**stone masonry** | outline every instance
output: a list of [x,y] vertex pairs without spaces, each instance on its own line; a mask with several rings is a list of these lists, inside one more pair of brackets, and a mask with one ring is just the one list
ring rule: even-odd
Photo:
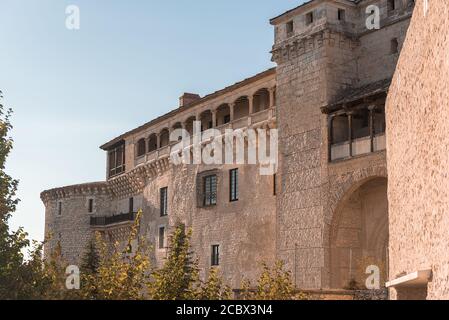
[[[272,19],[275,37],[272,54],[275,67],[204,97],[193,94],[183,94],[178,108],[108,142],[101,147],[108,154],[106,182],[59,188],[43,192],[41,197],[46,207],[46,231],[54,234],[46,249],[47,253],[60,241],[65,259],[71,263],[78,264],[94,231],[104,232],[112,241],[122,239],[131,222],[133,212],[143,209],[141,232],[154,247],[152,258],[156,265],[162,264],[166,253],[166,238],[175,223],[181,221],[193,229],[192,245],[204,277],[215,260],[213,251],[219,248],[219,269],[229,285],[238,290],[243,278],[256,279],[262,262],[284,261],[293,274],[297,287],[304,290],[331,289],[334,296],[346,296],[348,291],[339,294],[335,290],[356,290],[351,296],[374,296],[363,293],[366,267],[375,264],[381,269],[383,286],[388,279],[388,218],[385,119],[385,101],[413,10],[413,0],[312,0]],[[190,155],[191,139],[169,141],[170,135],[180,127],[192,133],[193,120],[200,121],[203,129],[216,129],[220,140],[226,138],[225,130],[278,129],[279,143],[278,172],[274,175],[262,175],[259,165],[246,164],[226,165],[187,164],[175,165],[170,156],[176,144],[181,141]],[[374,5],[378,10],[380,20],[379,28],[370,30],[366,28],[367,7]],[[215,179],[214,205],[206,205],[209,194],[206,186],[211,176]],[[232,199],[232,173],[238,168],[238,199]]]
[[448,149],[449,141],[447,133],[449,128],[448,109],[449,102],[447,77],[449,66],[447,54],[449,46],[448,32],[449,26],[449,7],[445,1],[427,1],[419,0],[416,4],[416,8],[393,81],[387,105],[389,196],[390,224],[390,278],[391,298],[396,299],[449,299],[448,231],[449,219],[447,212],[449,197],[448,189],[449,183],[448,177],[449,157]]

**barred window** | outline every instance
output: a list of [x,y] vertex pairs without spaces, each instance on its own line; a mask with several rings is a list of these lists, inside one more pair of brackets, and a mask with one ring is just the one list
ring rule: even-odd
[[211,176],[206,176],[204,179],[204,200],[203,205],[206,206],[212,206],[217,204],[217,176],[215,175],[209,175]]
[[219,250],[219,245],[213,245],[212,247],[211,262],[211,266],[219,266],[220,261]]
[[166,187],[160,189],[160,213],[161,217],[169,215],[168,214],[168,188]]
[[232,202],[237,201],[239,200],[238,193],[238,169],[234,169],[230,170],[230,201]]
[[88,202],[88,213],[93,213],[93,209],[94,201],[93,199],[89,199]]

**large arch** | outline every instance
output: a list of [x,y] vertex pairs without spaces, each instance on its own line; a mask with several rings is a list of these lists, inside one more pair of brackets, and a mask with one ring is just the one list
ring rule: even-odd
[[329,259],[330,287],[337,289],[366,289],[365,283],[367,278],[366,269],[372,265],[379,267],[381,274],[381,285],[385,284],[388,274],[388,242],[389,234],[387,188],[387,177],[379,171],[380,174],[366,177],[362,176],[355,180],[351,185],[339,190],[339,201],[331,205],[332,217],[329,235]]

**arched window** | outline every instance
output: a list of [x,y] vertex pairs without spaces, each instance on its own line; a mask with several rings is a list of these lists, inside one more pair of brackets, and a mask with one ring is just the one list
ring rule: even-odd
[[168,146],[170,142],[169,131],[168,129],[163,129],[160,134],[160,148],[162,148]]
[[175,133],[177,133],[177,135],[176,139],[179,141],[181,141],[183,137],[182,138],[182,133],[181,128],[182,130],[182,124],[179,122],[175,124],[172,128],[172,134]]
[[266,89],[261,89],[254,94],[254,110],[253,112],[255,113],[268,109],[270,104],[270,95],[268,90]]
[[200,115],[201,126],[201,130],[202,132],[208,130],[208,129],[212,129],[214,125],[212,119],[212,112],[209,110],[205,111]]
[[249,115],[249,102],[248,97],[244,96],[239,98],[235,101],[234,112],[234,118],[235,120],[246,117]]
[[191,137],[193,135],[194,129],[194,123],[196,120],[195,116],[192,116],[188,118],[185,123],[185,128]]
[[145,155],[146,151],[146,146],[145,139],[141,138],[137,143],[137,157],[141,157],[141,156]]
[[157,150],[158,149],[157,142],[157,135],[155,134],[151,134],[148,141],[148,152],[153,152]]
[[220,126],[226,124],[230,122],[231,122],[230,111],[230,106],[227,104],[222,104],[217,110],[217,116],[216,118],[217,124],[215,125]]

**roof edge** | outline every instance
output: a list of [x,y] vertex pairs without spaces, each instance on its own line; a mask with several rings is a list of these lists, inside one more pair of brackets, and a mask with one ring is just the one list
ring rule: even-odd
[[100,146],[100,149],[107,150],[129,136],[137,132],[157,124],[188,109],[215,98],[228,92],[234,90],[263,78],[272,74],[275,74],[276,70],[276,67],[272,67],[255,75],[238,82],[237,82],[232,85],[207,95],[200,99],[189,104],[185,106],[181,109],[179,107],[134,129],[123,134],[119,136]]

